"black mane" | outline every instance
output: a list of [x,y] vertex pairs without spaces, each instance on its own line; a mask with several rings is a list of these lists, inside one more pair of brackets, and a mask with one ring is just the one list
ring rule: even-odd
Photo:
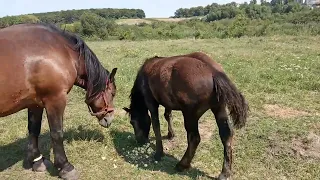
[[105,90],[106,86],[106,81],[110,73],[108,70],[103,67],[94,53],[80,37],[75,34],[70,33],[66,31],[62,30],[57,27],[53,25],[49,24],[39,23],[44,26],[45,26],[55,33],[57,33],[66,39],[70,44],[72,49],[75,51],[79,52],[79,60],[81,56],[82,58],[83,56],[85,63],[85,68],[87,76],[86,78],[87,82],[87,86],[86,92],[87,90],[86,99],[90,100],[96,96],[96,95]]
[[152,60],[157,59],[165,58],[166,57],[156,56],[158,55],[145,59],[144,63],[139,69],[135,79],[134,84],[131,90],[130,96],[129,97],[131,101],[130,106],[130,108],[131,110],[137,112],[135,113],[140,113],[144,112],[147,108],[147,107],[144,100],[144,96],[142,90],[144,87],[142,87],[144,83],[142,82],[144,81],[143,70],[144,67],[147,62]]
[[147,108],[144,99],[144,97],[141,90],[142,86],[143,77],[141,71],[142,68],[141,68],[138,73],[134,82],[134,84],[131,90],[130,96],[129,96],[131,101],[130,105],[130,109],[134,111],[139,111],[143,110]]
[[154,59],[161,59],[166,57],[156,55],[150,58],[148,58],[144,61],[146,62]]

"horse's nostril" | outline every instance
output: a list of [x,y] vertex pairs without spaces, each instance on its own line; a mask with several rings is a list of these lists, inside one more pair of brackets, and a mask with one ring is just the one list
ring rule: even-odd
[[113,113],[114,111],[114,109],[107,109],[107,113]]

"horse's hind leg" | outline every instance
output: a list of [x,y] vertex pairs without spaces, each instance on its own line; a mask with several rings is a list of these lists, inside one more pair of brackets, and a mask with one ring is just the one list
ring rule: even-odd
[[44,159],[41,154],[38,147],[38,139],[41,129],[42,118],[43,112],[43,108],[29,108],[28,111],[28,127],[29,137],[27,149],[27,156],[25,161],[24,162],[24,168],[28,169],[32,167],[33,170],[38,172],[42,172],[46,170],[46,167],[44,163]]
[[175,167],[177,171],[182,171],[191,167],[191,162],[195,154],[197,148],[201,140],[198,127],[198,121],[200,117],[194,112],[192,111],[183,111],[184,121],[184,125],[187,132],[187,136],[188,146],[186,151],[184,155],[180,161]]
[[167,138],[170,140],[174,138],[175,136],[175,135],[172,125],[172,110],[166,108],[165,111],[164,116],[168,124],[168,133]]
[[52,142],[52,146],[54,155],[54,165],[60,170],[59,175],[62,179],[78,179],[79,175],[72,164],[68,162],[68,160],[65,153],[63,142],[63,116],[66,105],[66,94],[62,93],[59,95],[54,96],[45,99],[46,109],[50,129],[50,133]]
[[219,129],[219,133],[224,149],[224,158],[222,170],[220,174],[218,179],[221,180],[225,180],[229,179],[231,175],[232,157],[232,146],[233,134],[233,130],[231,125],[228,120],[228,116],[226,111],[225,106],[219,106],[221,107],[211,109],[215,116],[216,121]]

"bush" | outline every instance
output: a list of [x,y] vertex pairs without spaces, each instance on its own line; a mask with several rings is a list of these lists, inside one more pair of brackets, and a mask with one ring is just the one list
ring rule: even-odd
[[107,39],[109,35],[110,35],[115,32],[114,31],[116,27],[116,25],[114,21],[105,19],[100,16],[93,13],[84,13],[80,18],[81,25],[82,27],[82,31],[83,35],[91,37],[89,36],[91,36],[95,35],[100,38],[103,39]]
[[249,20],[245,15],[241,14],[239,15],[238,15],[229,28],[227,33],[229,37],[240,37],[245,35],[247,31],[248,23],[249,25]]

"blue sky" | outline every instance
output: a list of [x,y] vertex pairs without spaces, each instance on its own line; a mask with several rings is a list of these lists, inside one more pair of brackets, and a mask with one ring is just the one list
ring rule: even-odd
[[249,0],[214,0],[216,1],[208,0],[0,0],[0,17],[8,15],[16,15],[32,13],[43,12],[56,11],[74,9],[102,8],[139,8],[144,10],[147,17],[166,17],[173,16],[176,9],[181,7],[186,8],[196,6],[202,6],[213,3],[225,4],[233,1],[239,3],[241,3],[245,1],[249,2]]

